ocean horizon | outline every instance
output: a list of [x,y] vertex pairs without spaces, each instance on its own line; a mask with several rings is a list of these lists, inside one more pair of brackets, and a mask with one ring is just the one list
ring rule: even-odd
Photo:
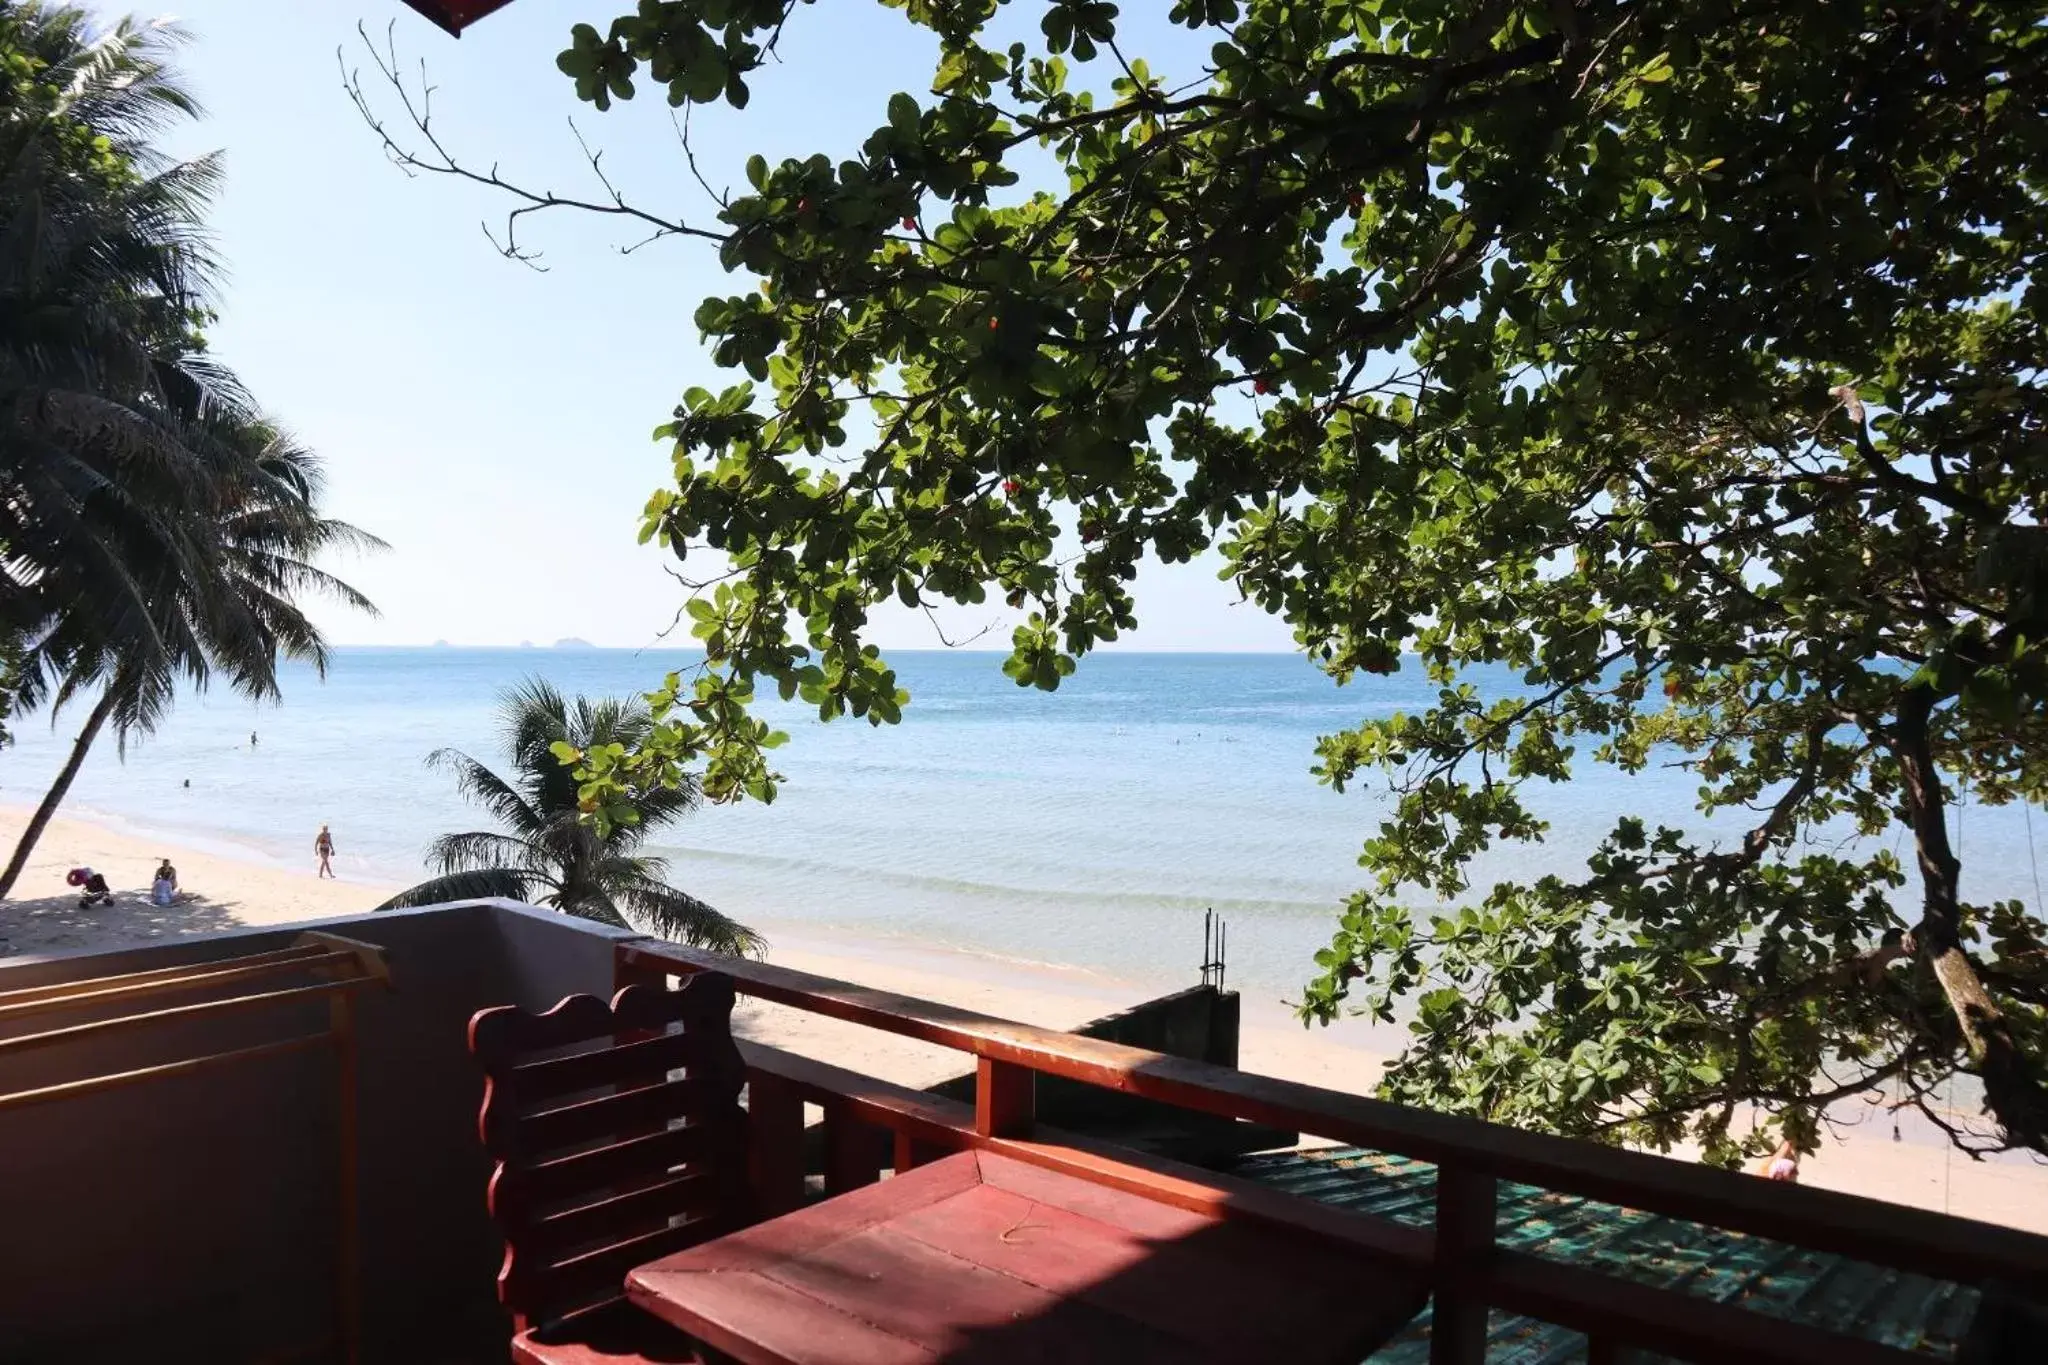
[[[1383,784],[1368,778],[1339,796],[1311,777],[1315,737],[1378,716],[1421,709],[1436,692],[1417,666],[1340,687],[1297,654],[1114,651],[1089,657],[1055,694],[1019,688],[1000,672],[1001,651],[905,650],[889,654],[912,698],[900,726],[817,721],[813,707],[769,702],[762,713],[792,737],[772,758],[787,780],[775,803],[704,808],[656,838],[674,882],[745,922],[856,934],[1088,971],[1168,990],[1197,980],[1206,910],[1228,920],[1230,982],[1267,1003],[1295,999],[1348,894],[1364,883],[1357,852],[1389,809]],[[119,750],[103,735],[60,813],[255,861],[310,868],[314,831],[331,825],[345,877],[388,885],[421,879],[424,845],[441,832],[490,826],[425,759],[449,745],[502,769],[493,716],[497,695],[529,674],[589,695],[641,694],[700,657],[693,651],[595,648],[338,646],[324,682],[302,664],[285,668],[282,704],[254,704],[220,689],[183,697],[160,731]],[[1698,816],[1688,774],[1660,767],[1632,777],[1587,762],[1572,782],[1532,792],[1532,805],[1553,825],[1545,843],[1501,846],[1474,862],[1473,885],[1579,870],[1597,838],[1625,813],[1732,842],[1742,822]],[[2026,812],[2015,806],[1960,812],[1967,898],[2036,900],[2034,851]],[[33,806],[61,763],[84,708],[15,717],[16,745],[0,754],[0,802]],[[1468,676],[1488,695],[1516,687],[1507,669],[1476,669]]]

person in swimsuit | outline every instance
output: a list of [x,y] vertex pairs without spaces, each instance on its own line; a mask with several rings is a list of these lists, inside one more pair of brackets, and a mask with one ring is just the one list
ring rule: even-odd
[[323,824],[316,838],[314,847],[318,860],[317,877],[335,878],[331,866],[331,858],[336,850],[328,825]]
[[1770,1180],[1797,1183],[1799,1178],[1798,1167],[1798,1155],[1791,1140],[1787,1139],[1780,1144],[1776,1151],[1761,1164],[1760,1173]]

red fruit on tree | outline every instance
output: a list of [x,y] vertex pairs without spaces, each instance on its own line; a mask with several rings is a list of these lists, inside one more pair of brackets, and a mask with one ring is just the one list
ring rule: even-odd
[[903,228],[907,231],[917,231],[917,220],[913,217],[906,216],[902,221]]
[[1682,688],[1681,678],[1674,674],[1667,674],[1663,687],[1665,695],[1669,698],[1677,698]]
[[1254,392],[1260,394],[1269,394],[1271,391],[1271,386],[1268,381],[1262,379],[1254,381]]
[[809,213],[812,207],[812,201],[807,197],[798,199],[797,210],[800,213]]
[[1021,485],[1015,480],[1005,480],[1002,485],[1002,489],[1005,495],[1014,497],[1020,490]]

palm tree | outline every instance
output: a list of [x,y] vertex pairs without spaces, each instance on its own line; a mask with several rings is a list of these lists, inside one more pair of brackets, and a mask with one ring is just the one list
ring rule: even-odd
[[321,592],[374,615],[375,607],[352,587],[311,563],[313,556],[338,547],[378,548],[383,542],[317,511],[323,476],[318,459],[270,423],[215,421],[205,437],[214,464],[205,483],[212,505],[194,510],[207,534],[195,538],[203,563],[179,555],[136,567],[132,609],[111,620],[93,605],[54,611],[35,636],[28,666],[15,683],[20,704],[31,707],[48,697],[54,711],[97,686],[101,691],[54,782],[27,825],[0,879],[0,897],[9,892],[104,726],[113,723],[123,751],[131,737],[151,732],[169,712],[181,680],[202,688],[218,673],[237,691],[257,699],[276,699],[279,657],[308,661],[324,676],[328,655],[324,640],[297,602],[301,594]]
[[463,794],[495,816],[502,829],[442,835],[429,848],[428,862],[439,874],[378,907],[394,909],[481,897],[502,897],[541,905],[614,926],[640,928],[663,937],[734,954],[757,954],[766,946],[758,934],[668,883],[666,861],[637,852],[650,836],[698,807],[701,798],[694,784],[654,793],[639,800],[637,823],[616,824],[604,836],[581,817],[577,780],[553,752],[559,742],[583,751],[607,744],[637,745],[653,725],[644,702],[576,697],[572,702],[544,680],[531,679],[501,695],[499,720],[514,774],[509,780],[458,749],[442,748],[429,756],[428,765],[452,772]]
[[56,610],[90,603],[110,622],[145,621],[135,569],[193,555],[194,500],[212,476],[205,453],[189,446],[186,431],[216,413],[247,409],[234,377],[208,359],[194,329],[202,317],[216,268],[199,224],[220,176],[214,157],[167,165],[150,143],[167,121],[197,112],[166,62],[178,30],[126,22],[99,34],[77,9],[18,2],[0,9],[0,56],[6,59],[5,98],[0,103],[0,510],[0,628],[27,637]]
[[111,721],[122,741],[155,728],[183,682],[202,687],[217,674],[251,697],[275,697],[278,657],[304,658],[325,669],[325,645],[294,599],[315,590],[367,609],[361,595],[312,564],[328,548],[378,542],[318,512],[319,462],[258,414],[232,374],[208,356],[196,326],[204,319],[215,270],[200,223],[219,176],[213,157],[169,165],[150,145],[167,120],[197,112],[166,60],[182,36],[174,28],[123,23],[99,33],[79,9],[14,2],[0,14],[0,417],[0,633],[19,662],[10,683],[21,708],[99,693],[67,760],[0,877],[0,897],[8,893],[100,731]]

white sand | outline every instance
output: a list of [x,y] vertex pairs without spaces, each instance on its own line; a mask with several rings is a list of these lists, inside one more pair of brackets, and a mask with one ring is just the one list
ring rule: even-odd
[[[53,953],[236,928],[353,914],[369,910],[397,889],[314,877],[313,830],[306,831],[307,858],[303,871],[288,870],[132,835],[59,815],[46,829],[7,902],[0,906],[0,950],[20,955]],[[115,906],[79,909],[79,891],[64,884],[67,871],[83,864],[105,875],[117,898]],[[190,901],[167,909],[151,905],[148,893],[160,858],[168,856]],[[10,854],[31,810],[0,806],[0,840]]]
[[[9,902],[0,903],[0,954],[32,955],[365,912],[397,888],[356,881],[315,879],[309,830],[305,867],[297,870],[139,837],[61,816],[51,824]],[[802,970],[1049,1027],[1068,1028],[1138,1002],[1151,991],[1091,973],[768,923],[772,961]],[[1908,1141],[1893,1142],[1889,1120],[1873,1113],[1867,1122],[1825,1145],[1802,1169],[1804,1183],[2048,1233],[2048,1166],[2022,1158],[1979,1163],[1928,1140],[1910,1125]],[[775,1006],[743,1001],[736,1023],[743,1035],[900,1083],[927,1084],[967,1070],[960,1054]],[[1294,1025],[1279,1012],[1247,1003],[1239,1059],[1246,1070],[1353,1092],[1368,1091],[1379,1071],[1379,1058]],[[81,863],[105,873],[118,898],[114,907],[81,910],[63,874]],[[148,886],[159,858],[168,855],[194,900],[165,910],[149,904]],[[0,847],[11,848],[29,812],[0,806]]]

